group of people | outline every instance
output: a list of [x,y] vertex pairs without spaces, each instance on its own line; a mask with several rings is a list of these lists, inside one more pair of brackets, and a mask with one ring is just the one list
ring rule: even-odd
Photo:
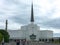
[[24,40],[16,40],[16,45],[24,45],[28,44],[28,41]]

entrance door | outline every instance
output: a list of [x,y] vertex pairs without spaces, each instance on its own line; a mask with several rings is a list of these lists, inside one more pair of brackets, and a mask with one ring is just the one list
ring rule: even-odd
[[16,45],[20,45],[20,40],[16,40]]
[[16,45],[20,45],[20,42],[17,42]]
[[26,39],[22,39],[21,41],[22,45],[25,45],[26,41]]

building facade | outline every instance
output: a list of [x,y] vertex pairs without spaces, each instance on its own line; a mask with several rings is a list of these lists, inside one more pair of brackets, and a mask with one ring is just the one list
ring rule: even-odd
[[34,16],[33,9],[33,5],[32,3],[31,12],[31,17],[30,24],[28,24],[20,27],[22,28],[19,30],[7,30],[10,35],[10,39],[20,39],[33,40],[37,40],[38,41],[40,39],[46,39],[53,38],[53,31],[47,30],[40,30],[40,27],[36,24],[34,22]]

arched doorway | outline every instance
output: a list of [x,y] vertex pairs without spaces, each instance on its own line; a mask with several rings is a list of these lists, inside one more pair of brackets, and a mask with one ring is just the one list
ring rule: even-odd
[[16,40],[16,45],[20,45],[20,40]]
[[26,43],[26,39],[21,39],[21,41],[22,45],[25,45]]

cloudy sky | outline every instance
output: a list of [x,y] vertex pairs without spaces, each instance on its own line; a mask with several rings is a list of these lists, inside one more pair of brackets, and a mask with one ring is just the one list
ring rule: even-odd
[[[30,22],[31,8],[31,6],[32,0],[0,0],[0,29],[4,29],[5,27],[5,21],[7,18],[8,22],[8,29],[20,29],[21,26],[27,24],[31,23]],[[41,29],[46,29],[54,31],[54,33],[60,33],[60,0],[33,0],[33,4],[34,8],[33,6],[34,10],[34,14],[35,18],[34,16],[35,20],[35,23],[39,25]]]

